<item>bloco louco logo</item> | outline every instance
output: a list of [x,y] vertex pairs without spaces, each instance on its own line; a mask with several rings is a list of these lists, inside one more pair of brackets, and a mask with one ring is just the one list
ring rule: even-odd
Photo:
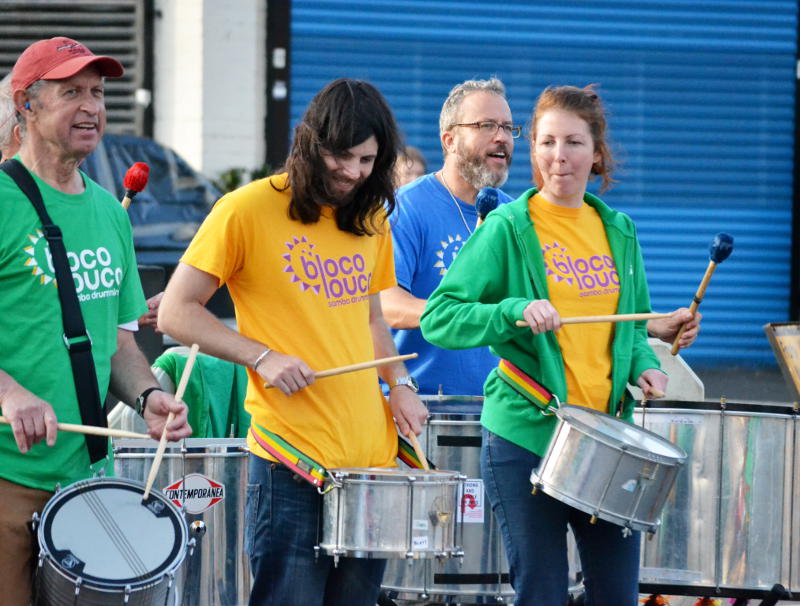
[[[123,277],[123,270],[114,260],[106,247],[101,246],[96,249],[84,249],[78,252],[68,251],[67,258],[79,300],[84,301],[119,295],[119,287]],[[55,272],[48,244],[41,231],[37,230],[35,234],[27,236],[32,244],[23,250],[27,254],[25,265],[31,269],[33,275],[37,277],[42,285],[56,285]]]
[[312,293],[317,296],[325,297],[330,307],[341,306],[367,300],[372,273],[367,271],[365,258],[358,253],[336,257],[328,256],[304,236],[299,238],[294,236],[286,245],[289,252],[283,255],[288,265],[283,269],[302,291]]
[[461,234],[457,234],[454,236],[448,235],[446,240],[440,241],[441,249],[435,252],[437,259],[433,267],[439,269],[439,275],[445,275],[453,261],[464,244]]
[[593,255],[588,257],[572,257],[566,249],[555,241],[551,244],[546,244],[542,249],[546,271],[549,280],[557,282],[565,281],[568,285],[574,285],[579,291],[579,296],[585,297],[616,293],[619,289],[619,278],[613,258],[607,255]]

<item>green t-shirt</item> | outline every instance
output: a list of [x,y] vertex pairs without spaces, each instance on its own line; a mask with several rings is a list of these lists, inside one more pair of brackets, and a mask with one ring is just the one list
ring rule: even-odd
[[[6,173],[0,171],[0,367],[24,387],[53,406],[59,422],[81,423],[69,356],[63,341],[62,316],[48,244],[42,234],[40,221],[31,203]],[[146,310],[133,247],[131,226],[125,211],[112,195],[82,173],[86,191],[76,195],[65,194],[51,187],[34,175],[50,217],[61,229],[85,324],[92,340],[92,349],[101,397],[107,393],[110,375],[110,359],[116,350],[118,326],[135,320]],[[47,490],[92,476],[99,467],[111,468],[110,458],[90,467],[84,436],[60,431],[55,446],[51,448],[41,441],[24,455],[18,451],[10,426],[0,424],[0,477],[30,487]]]

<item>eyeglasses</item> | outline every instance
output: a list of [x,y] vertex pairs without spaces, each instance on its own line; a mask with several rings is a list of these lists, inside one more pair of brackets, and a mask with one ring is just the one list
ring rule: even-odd
[[501,124],[494,121],[479,121],[481,122],[460,123],[452,124],[451,127],[465,127],[478,128],[483,135],[494,136],[501,127],[506,134],[515,139],[520,137],[522,128],[519,126],[511,124]]

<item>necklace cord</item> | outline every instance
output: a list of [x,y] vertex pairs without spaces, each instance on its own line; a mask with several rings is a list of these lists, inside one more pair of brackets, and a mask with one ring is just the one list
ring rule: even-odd
[[450,196],[460,216],[469,235],[472,235],[472,230],[469,226],[466,220],[462,210],[458,201],[452,192],[444,176],[443,171],[440,171],[437,173],[443,185]]

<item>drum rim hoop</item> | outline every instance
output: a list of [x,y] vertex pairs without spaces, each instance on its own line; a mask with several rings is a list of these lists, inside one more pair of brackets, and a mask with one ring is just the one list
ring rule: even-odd
[[688,454],[679,446],[673,443],[654,432],[636,424],[626,422],[606,414],[607,418],[627,425],[645,434],[655,441],[666,446],[674,451],[677,456],[655,453],[633,444],[625,444],[614,438],[599,432],[595,432],[578,418],[573,423],[565,421],[562,415],[568,416],[572,410],[578,410],[592,414],[603,415],[604,413],[584,407],[572,405],[563,405],[555,411],[561,423],[571,426],[588,437],[614,448],[622,450],[621,445],[627,446],[624,451],[645,459],[669,465],[682,465],[688,459]]
[[659,400],[657,401],[648,401],[645,407],[637,407],[636,411],[642,411],[645,415],[650,410],[662,410],[673,409],[685,411],[719,413],[723,412],[738,413],[756,413],[771,414],[789,417],[797,416],[797,412],[789,405],[783,406],[772,404],[765,404],[738,402],[725,402],[724,407],[721,402],[712,400],[706,401]]

